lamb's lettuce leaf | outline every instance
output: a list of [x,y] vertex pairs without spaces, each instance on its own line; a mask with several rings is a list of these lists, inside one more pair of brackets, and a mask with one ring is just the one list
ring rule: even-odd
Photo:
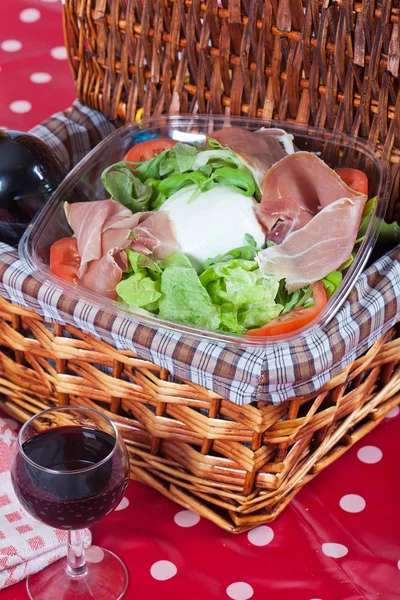
[[102,182],[105,188],[109,193],[111,198],[118,201],[134,213],[145,211],[149,209],[150,200],[153,192],[151,188],[141,181],[133,172],[129,167],[124,166],[124,164],[120,163],[105,170],[102,175]]
[[195,161],[197,156],[197,152],[196,148],[187,144],[179,142],[171,149],[163,152],[150,160],[139,163],[131,163],[138,177],[143,181],[149,178],[159,180],[173,174],[181,174],[192,170]]
[[236,248],[232,250],[225,254],[221,254],[214,257],[206,260],[203,265],[203,272],[211,266],[219,262],[226,262],[230,260],[235,259],[254,260],[256,254],[262,249],[257,247],[256,241],[253,236],[247,233],[244,235],[246,243],[248,244],[241,247]]
[[277,295],[277,302],[283,305],[282,315],[296,308],[302,307],[306,308],[314,305],[315,303],[313,299],[312,289],[312,285],[310,285],[295,291],[296,292],[289,293],[286,288],[286,283],[284,279],[281,279],[279,285],[279,289]]
[[226,166],[216,169],[211,175],[210,179],[225,186],[236,188],[246,196],[254,196],[256,189],[256,184],[252,173],[247,169],[239,169]]
[[247,196],[260,196],[260,192],[252,173],[239,156],[229,149],[223,149],[219,145],[200,149],[185,143],[179,142],[172,148],[163,152],[151,159],[143,162],[122,162],[112,165],[103,172],[102,177],[103,185],[113,199],[119,201],[134,212],[149,210],[158,210],[166,200],[183,187],[189,185],[196,184],[197,190],[193,197],[212,188],[216,183],[234,188]]

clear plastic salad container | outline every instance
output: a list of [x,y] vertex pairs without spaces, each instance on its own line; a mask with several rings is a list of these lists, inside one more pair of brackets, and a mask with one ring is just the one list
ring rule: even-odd
[[376,241],[379,229],[379,219],[383,217],[387,208],[389,180],[387,166],[365,144],[350,136],[285,122],[267,122],[255,119],[201,115],[191,116],[165,116],[144,121],[140,123],[122,126],[105,139],[80,162],[66,177],[49,201],[28,228],[19,246],[20,257],[35,277],[42,281],[53,281],[63,288],[66,294],[78,300],[83,300],[100,309],[150,327],[172,329],[192,337],[231,343],[236,346],[262,346],[282,341],[282,336],[252,338],[220,332],[209,331],[133,311],[117,302],[106,298],[60,279],[52,274],[49,267],[49,251],[52,244],[59,239],[72,234],[65,217],[63,205],[65,201],[69,202],[102,200],[108,197],[101,182],[101,175],[104,169],[116,162],[121,161],[128,150],[135,144],[150,136],[167,138],[187,143],[203,142],[207,134],[227,126],[234,126],[254,130],[264,127],[281,128],[294,136],[294,144],[299,149],[317,153],[332,169],[340,166],[360,168],[366,173],[369,181],[369,197],[378,196],[365,237],[359,247],[354,261],[347,271],[340,286],[314,324],[284,336],[285,340],[302,337],[329,323],[346,299],[356,279],[360,274]]

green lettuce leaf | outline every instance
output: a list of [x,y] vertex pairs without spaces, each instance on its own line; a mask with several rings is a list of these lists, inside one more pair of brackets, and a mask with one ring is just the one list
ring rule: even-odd
[[161,296],[160,286],[162,270],[157,264],[146,256],[127,248],[128,262],[129,260],[128,268],[121,282],[115,287],[119,298],[131,308],[143,308],[151,312],[158,311],[158,302]]
[[284,314],[296,308],[303,307],[309,307],[315,304],[312,294],[312,285],[299,289],[292,293],[287,292],[284,279],[282,279],[279,284],[279,288],[276,299],[283,307],[282,314]]
[[254,196],[256,189],[256,184],[253,176],[248,169],[244,170],[225,166],[226,167],[221,167],[215,170],[211,177],[215,181],[223,185],[236,188],[242,192],[246,196]]
[[[228,148],[222,148],[218,145],[217,147],[210,149],[205,149],[198,152],[192,169],[196,170],[209,164],[221,166],[235,166],[238,168],[246,169],[247,167],[240,157],[234,152]],[[210,143],[217,143],[213,140],[210,140]]]
[[324,278],[323,277],[322,282],[326,291],[327,296],[328,300],[336,291],[340,285],[343,279],[343,274],[339,271],[333,271]]
[[132,170],[121,163],[108,168],[103,172],[101,177],[104,188],[108,191],[112,199],[118,201],[134,213],[149,210],[150,199],[153,193],[152,189],[145,184],[138,178],[134,174]]
[[173,254],[166,258],[163,263],[164,270],[161,277],[161,291],[162,295],[159,301],[159,317],[170,319],[212,330],[218,330],[221,321],[218,310],[213,304],[207,292],[200,282],[198,275],[187,257],[181,254]]
[[110,194],[112,198],[119,201],[134,212],[149,210],[158,210],[168,198],[185,186],[195,184],[198,188],[192,199],[199,193],[207,191],[216,183],[235,188],[247,196],[260,196],[260,191],[249,168],[245,164],[232,150],[219,147],[219,145],[200,150],[194,146],[179,142],[171,149],[163,152],[151,159],[140,163],[132,162],[122,162],[112,165],[103,172],[102,179],[104,187]]
[[133,163],[135,172],[140,179],[144,182],[148,179],[154,179],[159,180],[173,174],[181,174],[186,172],[192,170],[194,164],[197,156],[197,149],[190,145],[179,142],[171,149],[163,152],[150,160],[139,163]]
[[252,175],[240,170],[227,167],[223,167],[216,170],[209,176],[203,172],[199,171],[192,171],[181,174],[177,173],[160,180],[150,179],[146,180],[146,185],[153,189],[151,204],[152,210],[158,210],[163,203],[176,192],[186,186],[195,184],[198,188],[188,202],[193,201],[199,193],[208,191],[213,187],[215,182],[219,183],[225,186],[236,188],[243,194],[247,196],[254,196],[255,188],[255,184]]
[[278,304],[270,304],[262,302],[257,304],[251,304],[241,308],[238,312],[238,319],[240,324],[245,330],[257,328],[265,324],[279,316],[282,310],[282,306]]
[[153,193],[151,201],[151,210],[158,210],[167,199],[184,187],[195,184],[197,187],[192,199],[189,200],[189,202],[196,197],[198,193],[209,190],[214,184],[212,180],[200,172],[198,171],[179,174],[174,174],[162,180],[146,180],[146,185],[150,186],[153,190]]
[[175,172],[183,173],[187,172],[191,170],[196,170],[194,166],[198,153],[196,148],[190,145],[179,142],[171,151],[169,156],[174,157],[176,165],[174,168]]
[[123,280],[116,286],[118,297],[130,307],[133,308],[137,307],[144,308],[149,311],[155,311],[158,305],[158,301],[161,296],[159,282],[155,281],[141,273],[136,273]]
[[358,232],[355,244],[362,242],[364,238],[370,222],[371,216],[373,212],[377,200],[376,196],[367,201],[364,207],[362,218]]
[[[208,139],[208,147],[198,152],[193,168],[194,171],[198,169],[203,172],[211,167],[211,172],[215,172],[219,168],[229,168],[244,175],[237,187],[243,190],[243,183],[246,182],[244,189],[253,189],[252,193],[248,193],[249,196],[254,195],[259,199],[261,196],[261,192],[254,178],[253,174],[241,157],[228,148],[222,148],[216,140]],[[233,173],[228,178],[231,182],[226,185],[233,185]],[[235,175],[241,178],[241,175]]]
[[191,185],[196,184],[200,188],[208,182],[208,178],[199,172],[188,172],[190,173],[178,174],[172,175],[160,181],[157,186],[158,190],[163,194],[170,196],[174,193],[178,191],[183,187],[187,185]]
[[225,262],[234,259],[254,260],[256,253],[262,249],[257,247],[254,237],[247,233],[246,232],[245,237],[246,245],[234,249],[225,254],[221,255],[221,254],[214,257],[206,260],[203,264],[203,271],[207,270],[211,266],[219,262]]
[[200,281],[207,290],[212,301],[220,309],[221,328],[234,333],[242,333],[251,328],[258,327],[277,317],[281,312],[283,307],[275,302],[275,298],[280,284],[275,278],[264,276],[255,261],[236,258],[230,260],[217,262],[208,267],[200,276]]

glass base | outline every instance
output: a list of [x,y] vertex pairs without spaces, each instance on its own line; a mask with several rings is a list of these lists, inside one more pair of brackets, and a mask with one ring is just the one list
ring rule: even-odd
[[27,582],[27,589],[30,600],[117,600],[122,599],[127,589],[128,581],[128,572],[123,562],[112,552],[92,545],[86,550],[87,574],[76,579],[69,577],[66,571],[67,563],[66,559],[61,559],[39,572],[28,577]]

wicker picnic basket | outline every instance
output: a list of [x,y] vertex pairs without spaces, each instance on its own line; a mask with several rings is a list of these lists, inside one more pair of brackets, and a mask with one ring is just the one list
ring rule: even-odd
[[[76,81],[77,94],[81,101],[113,119],[133,121],[142,108],[144,116],[166,113],[224,113],[290,121],[353,134],[366,140],[376,153],[391,161],[393,182],[389,217],[399,216],[398,189],[400,156],[399,19],[399,2],[291,0],[208,0],[65,0],[64,25],[70,64]],[[72,403],[98,407],[116,420],[129,446],[132,475],[178,503],[210,519],[228,531],[240,532],[275,519],[301,487],[372,429],[400,400],[400,330],[390,329],[364,354],[312,395],[288,399],[277,406],[257,402],[241,407],[194,383],[173,378],[166,370],[68,325],[51,324],[38,315],[0,298],[0,393],[5,395],[0,404],[10,415],[22,421],[49,405]]]

